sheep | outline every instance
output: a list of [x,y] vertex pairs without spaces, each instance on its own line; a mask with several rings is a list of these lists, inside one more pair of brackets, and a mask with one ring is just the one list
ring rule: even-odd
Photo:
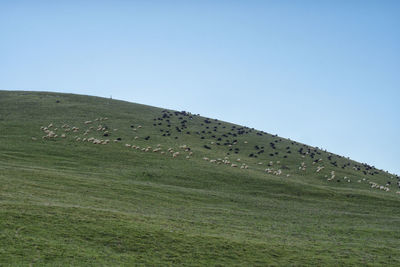
[[231,167],[238,167],[237,164],[231,164]]
[[267,169],[266,167],[265,172],[270,173],[274,172],[273,171],[272,169],[268,168]]
[[36,141],[38,139],[35,137],[30,138],[34,141]]
[[91,124],[93,122],[91,121],[86,121],[83,123],[87,124]]
[[101,144],[103,140],[95,139],[94,139],[92,143],[95,144]]
[[303,162],[302,162],[300,167],[299,165],[299,170],[306,171],[306,167],[307,167],[305,164],[305,162]]
[[241,164],[243,165],[239,168],[244,169],[248,169],[248,165],[247,165],[244,163]]
[[176,153],[173,153],[172,157],[173,155],[173,158],[175,158],[181,153],[177,152],[174,152]]

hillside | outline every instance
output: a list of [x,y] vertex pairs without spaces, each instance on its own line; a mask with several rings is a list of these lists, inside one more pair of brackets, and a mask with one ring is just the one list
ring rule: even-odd
[[70,94],[0,91],[0,265],[82,265],[86,266],[113,265],[318,265],[330,266],[345,265],[400,265],[400,221],[398,177],[364,163],[360,163],[322,150],[260,131],[183,111],[175,111],[109,99]]

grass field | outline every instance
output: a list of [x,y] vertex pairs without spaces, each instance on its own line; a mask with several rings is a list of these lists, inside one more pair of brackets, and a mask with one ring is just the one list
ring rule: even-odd
[[[253,129],[191,114],[109,99],[70,94],[0,91],[0,266],[99,266],[122,265],[178,266],[182,265],[243,266],[400,266],[400,196],[397,192],[397,176],[322,150]],[[104,144],[92,144],[97,140]]]

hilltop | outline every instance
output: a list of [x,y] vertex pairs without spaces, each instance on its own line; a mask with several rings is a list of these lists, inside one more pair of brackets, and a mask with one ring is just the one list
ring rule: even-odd
[[164,265],[244,265],[360,265],[400,265],[398,224],[400,220],[398,185],[399,177],[364,163],[360,163],[332,153],[258,130],[183,111],[177,111],[103,98],[71,94],[0,91],[0,173],[1,237],[0,263],[7,265],[33,264],[46,265],[72,264],[77,265],[129,265],[133,264]]

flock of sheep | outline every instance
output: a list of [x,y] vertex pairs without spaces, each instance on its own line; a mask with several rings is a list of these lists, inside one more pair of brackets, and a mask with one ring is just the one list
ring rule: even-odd
[[[59,128],[52,123],[47,126],[40,127],[44,134],[41,138],[44,140],[66,139],[69,133],[76,142],[86,142],[98,145],[106,145],[112,141],[108,138],[119,129],[110,129],[103,123],[109,119],[106,117],[101,117],[93,120],[88,120],[83,123],[88,128],[83,130],[76,126],[64,124]],[[125,148],[133,149],[138,151],[158,153],[162,155],[169,155],[173,158],[183,157],[189,160],[193,155],[193,150],[187,145],[182,145],[177,149],[170,147],[164,150],[162,144],[158,144],[154,147],[146,145],[142,147],[136,144],[125,143]],[[211,159],[204,156],[203,160],[216,165],[224,165],[245,170],[249,169],[249,163],[245,163],[240,157],[232,160],[228,157]],[[260,161],[255,165],[267,165],[263,172],[273,175],[290,177],[289,173],[284,174],[280,161],[273,161],[265,162]],[[384,186],[370,181],[365,178],[357,180],[358,183],[365,182],[369,183],[369,187],[389,192],[391,183],[389,182]],[[315,173],[320,173],[324,171],[325,167],[322,163],[322,158],[313,160],[312,164],[317,165],[315,169]],[[328,182],[334,180],[337,175],[333,169],[324,176]],[[239,151],[232,148],[239,143],[235,140],[226,144],[230,151]],[[298,170],[304,173],[308,168],[305,162],[301,161]],[[306,155],[312,153],[310,150],[304,152],[302,147],[299,151],[301,155],[300,159],[304,159]],[[264,147],[255,146],[259,154],[264,152]],[[143,127],[139,125],[135,127],[131,126],[134,133]],[[117,143],[122,143],[121,138],[115,138],[112,142]],[[343,180],[349,183],[352,180],[344,175]],[[276,150],[275,143],[271,143],[271,147]],[[215,141],[211,141],[209,145],[215,145]],[[248,141],[242,141],[245,145],[249,143]],[[211,149],[210,147],[205,145],[204,148]],[[103,138],[93,137],[101,135]],[[33,141],[38,139],[32,136]],[[140,139],[136,135],[135,140]],[[143,139],[148,140],[149,136]],[[243,131],[240,127],[238,131]],[[164,118],[167,116],[164,113]],[[217,131],[215,126],[214,131]],[[395,192],[400,194],[400,191]]]

